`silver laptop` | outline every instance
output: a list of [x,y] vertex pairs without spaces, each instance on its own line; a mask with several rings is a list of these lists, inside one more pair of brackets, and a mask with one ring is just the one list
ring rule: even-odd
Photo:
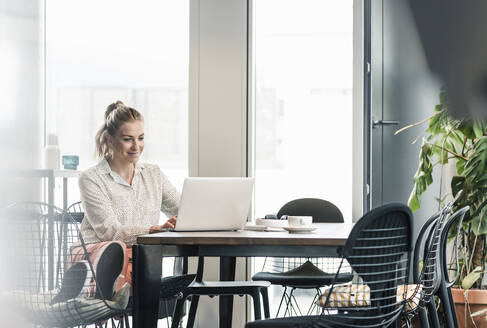
[[185,179],[182,191],[181,199],[175,231],[225,231],[242,229],[245,225],[251,202],[254,180],[253,178],[235,178],[197,177]]

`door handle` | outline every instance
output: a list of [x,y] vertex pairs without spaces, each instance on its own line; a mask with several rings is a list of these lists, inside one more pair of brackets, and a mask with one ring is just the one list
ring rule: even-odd
[[373,120],[373,128],[374,128],[379,125],[399,125],[399,121],[397,120]]

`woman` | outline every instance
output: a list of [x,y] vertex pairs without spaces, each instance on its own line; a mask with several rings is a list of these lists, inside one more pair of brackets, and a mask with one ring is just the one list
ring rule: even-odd
[[[152,164],[138,163],[144,148],[144,123],[142,115],[136,110],[125,105],[120,100],[106,107],[105,116],[105,121],[96,134],[96,152],[100,160],[97,165],[86,170],[80,176],[79,183],[81,198],[85,211],[85,216],[81,225],[82,234],[94,263],[98,263],[98,259],[105,250],[108,241],[119,241],[127,251],[123,270],[117,285],[117,289],[125,282],[130,282],[131,274],[131,247],[135,242],[138,235],[159,232],[167,228],[174,228],[179,204],[180,195],[157,165]],[[159,226],[160,210],[170,218],[163,224]]]

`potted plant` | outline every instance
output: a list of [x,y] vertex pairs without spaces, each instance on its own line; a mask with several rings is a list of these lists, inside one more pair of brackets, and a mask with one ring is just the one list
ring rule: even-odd
[[[441,180],[445,179],[445,166],[454,167],[455,174],[446,181],[440,181],[440,194],[437,199],[440,207],[447,196],[443,186],[444,182],[451,184],[451,196],[458,197],[454,205],[454,211],[466,205],[470,205],[470,211],[466,214],[459,238],[460,260],[458,288],[453,290],[454,298],[457,303],[457,315],[460,326],[466,325],[487,327],[487,290],[482,290],[482,282],[485,271],[487,223],[487,121],[466,119],[456,119],[449,116],[446,99],[446,94],[443,89],[440,93],[440,103],[434,107],[434,114],[424,120],[408,126],[396,132],[396,134],[404,130],[425,123],[429,124],[423,135],[418,169],[414,177],[414,185],[408,203],[413,211],[417,210],[420,206],[421,194],[433,183],[433,169],[441,169]],[[413,142],[419,141],[418,137]],[[475,303],[480,303],[478,308]]]

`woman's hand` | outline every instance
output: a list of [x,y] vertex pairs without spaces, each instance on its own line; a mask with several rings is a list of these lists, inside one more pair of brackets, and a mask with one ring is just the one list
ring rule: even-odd
[[169,228],[170,229],[174,228],[176,224],[177,216],[173,216],[162,225],[155,225],[150,227],[149,229],[149,233],[151,234],[161,232]]
[[173,216],[162,225],[165,228],[175,228],[176,224],[177,216]]

